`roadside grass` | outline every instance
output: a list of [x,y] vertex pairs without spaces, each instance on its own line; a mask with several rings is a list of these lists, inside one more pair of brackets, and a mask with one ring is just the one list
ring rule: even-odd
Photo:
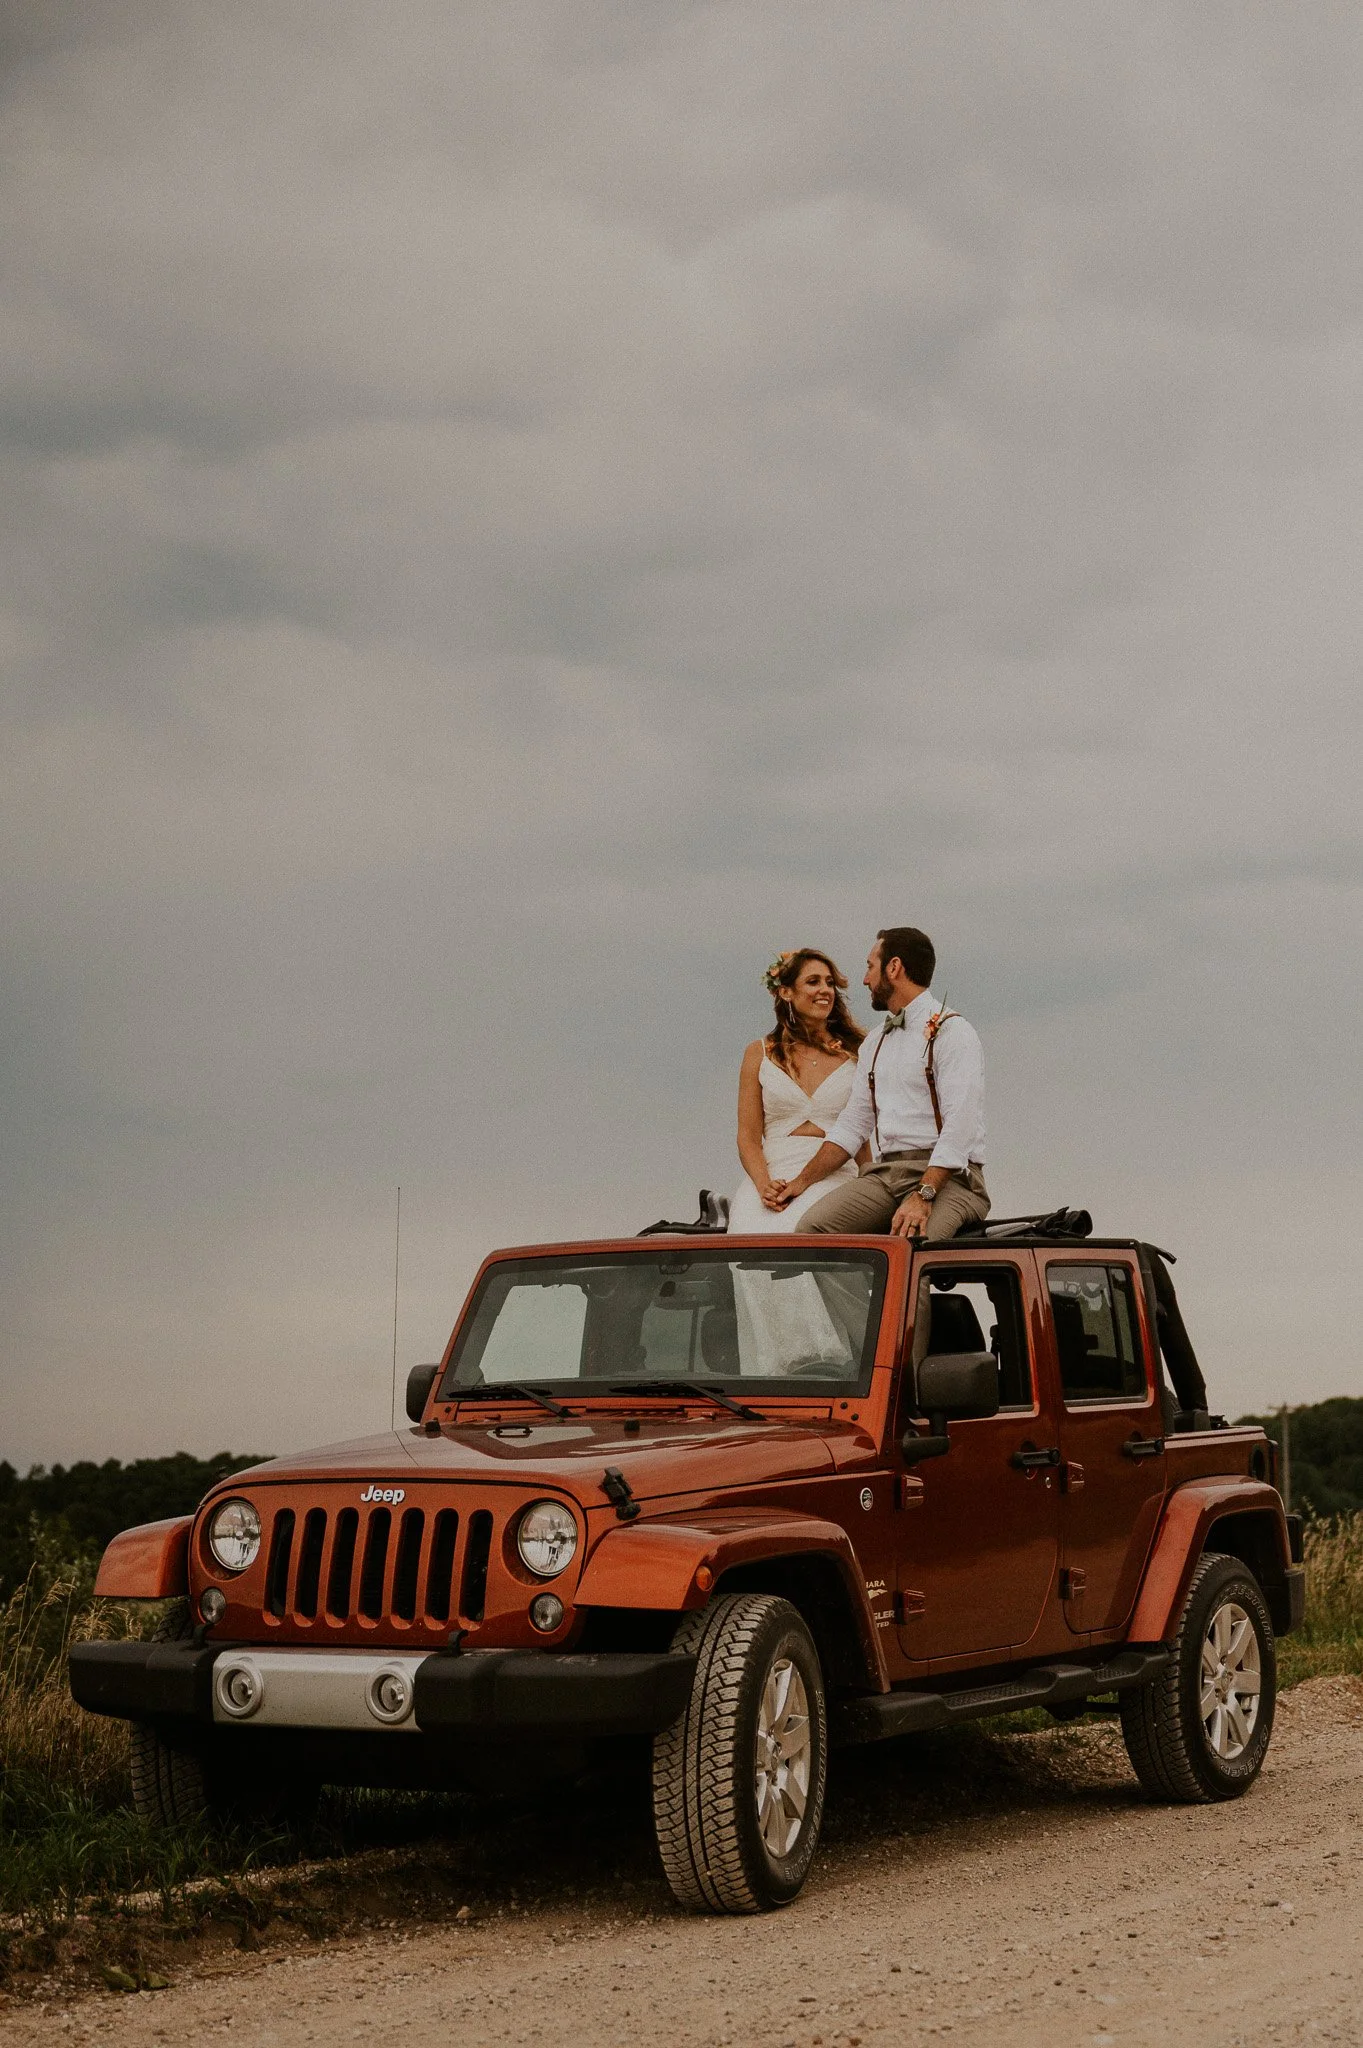
[[1303,1630],[1283,1639],[1278,1648],[1279,1683],[1285,1688],[1318,1676],[1363,1674],[1363,1511],[1307,1522],[1304,1537],[1304,1561],[1307,1573],[1306,1612]]
[[159,1620],[159,1608],[94,1601],[92,1569],[84,1563],[39,1563],[0,1610],[0,1977],[16,1938],[42,1933],[70,1920],[81,1907],[107,1907],[131,1895],[151,1892],[168,1912],[189,1879],[250,1867],[263,1845],[204,1826],[168,1833],[151,1827],[132,1811],[126,1725],[82,1712],[71,1700],[66,1679],[66,1652],[76,1640],[146,1636]]
[[[0,1612],[0,1992],[35,1987],[52,1971],[66,1983],[101,1981],[126,1991],[154,1982],[175,1956],[217,1941],[254,1948],[264,1925],[274,1925],[273,1939],[306,1939],[402,1917],[455,1916],[460,1900],[505,1897],[512,1912],[531,1889],[521,1839],[548,1827],[552,1869],[543,1874],[570,1898],[612,1882],[650,1894],[656,1889],[641,1799],[616,1785],[592,1811],[596,1848],[582,1869],[582,1794],[566,1802],[562,1842],[548,1808],[522,1802],[509,1835],[510,1809],[453,1796],[337,1791],[326,1795],[319,1820],[304,1834],[203,1824],[171,1830],[150,1827],[132,1811],[126,1726],[76,1709],[66,1683],[66,1652],[76,1639],[146,1636],[160,1619],[160,1609],[95,1601],[90,1564],[44,1557]],[[1307,1603],[1305,1628],[1279,1645],[1280,1683],[1286,1687],[1320,1676],[1363,1673],[1363,1512],[1311,1523],[1306,1528]],[[990,1737],[1065,1731],[1038,1710],[987,1724]]]

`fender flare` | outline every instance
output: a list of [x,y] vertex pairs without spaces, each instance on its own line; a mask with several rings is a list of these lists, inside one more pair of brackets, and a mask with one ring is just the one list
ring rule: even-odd
[[96,1596],[135,1600],[156,1600],[188,1594],[188,1545],[193,1516],[187,1515],[136,1526],[113,1537],[101,1558],[94,1589]]
[[864,1575],[846,1530],[835,1522],[774,1508],[760,1511],[700,1510],[609,1528],[596,1543],[584,1566],[574,1602],[579,1606],[688,1612],[704,1607],[724,1575],[737,1567],[818,1555],[832,1561],[851,1610],[868,1686],[880,1692],[889,1690],[889,1677],[876,1626],[867,1598]]
[[1174,1633],[1191,1578],[1212,1526],[1227,1517],[1251,1514],[1272,1519],[1282,1572],[1285,1576],[1292,1562],[1284,1507],[1279,1493],[1269,1483],[1228,1477],[1193,1480],[1179,1486],[1168,1497],[1147,1565],[1128,1632],[1128,1641],[1138,1644],[1167,1642]]

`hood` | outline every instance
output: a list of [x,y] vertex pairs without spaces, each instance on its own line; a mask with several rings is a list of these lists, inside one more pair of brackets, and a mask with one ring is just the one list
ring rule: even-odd
[[872,1441],[857,1425],[818,1416],[805,1421],[777,1420],[745,1421],[727,1414],[640,1416],[638,1431],[624,1429],[626,1416],[615,1413],[488,1424],[480,1422],[446,1426],[437,1437],[414,1431],[386,1432],[276,1459],[233,1475],[216,1493],[249,1484],[384,1479],[543,1486],[581,1496],[587,1505],[599,1505],[599,1482],[605,1464],[619,1468],[638,1499],[816,1476],[841,1465],[852,1444],[869,1450]]

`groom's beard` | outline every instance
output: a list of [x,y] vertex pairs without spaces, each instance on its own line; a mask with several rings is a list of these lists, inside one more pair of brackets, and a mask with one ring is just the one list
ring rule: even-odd
[[870,990],[871,1008],[877,1012],[888,1010],[890,1001],[891,988],[887,980],[883,979]]

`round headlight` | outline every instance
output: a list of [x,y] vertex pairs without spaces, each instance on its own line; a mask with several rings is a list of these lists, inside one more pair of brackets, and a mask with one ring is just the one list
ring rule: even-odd
[[517,1533],[519,1555],[529,1570],[539,1577],[550,1578],[562,1572],[571,1561],[577,1547],[577,1527],[572,1514],[556,1501],[541,1501],[532,1505],[522,1516]]
[[239,1574],[253,1563],[259,1551],[261,1540],[261,1525],[258,1513],[249,1501],[235,1497],[223,1503],[214,1512],[208,1527],[209,1547],[218,1564],[226,1571]]

